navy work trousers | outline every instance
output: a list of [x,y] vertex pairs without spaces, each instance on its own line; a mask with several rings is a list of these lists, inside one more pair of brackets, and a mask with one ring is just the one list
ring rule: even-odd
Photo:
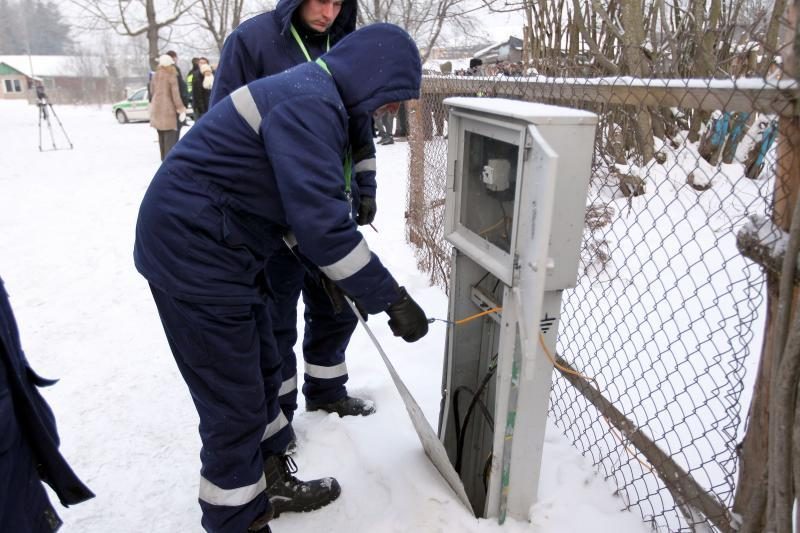
[[280,392],[280,406],[290,422],[297,405],[297,361],[294,349],[297,338],[297,302],[302,291],[305,307],[305,327],[303,344],[304,370],[303,392],[307,402],[319,404],[329,403],[344,398],[347,394],[345,384],[348,379],[344,353],[358,322],[349,307],[336,315],[325,291],[288,248],[275,252],[270,258],[266,268],[273,297],[270,306],[274,334],[283,363],[282,368],[283,381]]
[[199,430],[202,442],[201,458],[200,503],[203,512],[202,525],[207,531],[215,533],[243,533],[255,519],[268,512],[269,506],[263,469],[263,457],[283,453],[291,437],[291,429],[278,404],[282,362],[275,345],[267,304],[221,305],[197,304],[177,299],[150,285],[169,344],[180,371],[189,388],[200,419]]
[[[4,362],[0,357],[0,532],[50,533],[59,529],[61,521],[52,506],[36,469],[37,460],[34,456],[30,445],[23,433],[18,420]],[[4,348],[0,342],[0,351]]]

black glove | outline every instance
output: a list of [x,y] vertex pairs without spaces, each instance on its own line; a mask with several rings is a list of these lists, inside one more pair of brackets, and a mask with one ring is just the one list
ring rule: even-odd
[[385,311],[390,317],[388,324],[394,335],[401,337],[407,342],[415,342],[428,333],[428,321],[423,310],[419,306],[408,294],[404,287],[399,287],[400,298]]
[[338,286],[324,274],[320,272],[319,275],[319,282],[330,301],[335,315],[339,314],[346,308],[348,308],[344,294]]
[[372,223],[375,218],[377,210],[376,199],[372,196],[361,196],[356,221],[359,226],[363,226]]
[[[348,296],[329,278],[321,272],[319,272],[319,282],[328,297],[334,311],[334,315],[338,315],[343,311],[350,308],[346,300]],[[366,312],[361,306],[357,300],[351,298],[358,312],[366,322],[368,315]]]

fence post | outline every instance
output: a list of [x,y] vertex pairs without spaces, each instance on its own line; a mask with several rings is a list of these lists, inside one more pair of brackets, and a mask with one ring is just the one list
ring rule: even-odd
[[[770,396],[775,394],[775,363],[784,346],[777,346],[778,310],[780,276],[767,271],[767,312],[762,353],[748,417],[748,428],[741,445],[739,475],[733,509],[745,519],[742,531],[762,531],[766,525],[767,511],[770,412]],[[788,232],[793,216],[800,216],[793,212],[800,189],[800,104],[795,103],[795,115],[779,117],[776,174],[774,191],[773,222],[784,231]],[[799,74],[792,46],[787,46],[784,58],[785,74],[797,78]],[[794,50],[800,48],[800,38],[796,34],[797,13],[800,8],[800,0],[795,0],[795,6],[789,8]],[[792,315],[798,312],[798,288],[795,284],[789,304]],[[794,461],[800,459],[795,454]]]
[[406,102],[409,131],[409,173],[408,198],[406,216],[407,240],[412,244],[418,247],[422,245],[422,239],[420,231],[424,223],[424,182],[425,140],[423,131],[422,116],[423,105],[421,100],[411,100]]

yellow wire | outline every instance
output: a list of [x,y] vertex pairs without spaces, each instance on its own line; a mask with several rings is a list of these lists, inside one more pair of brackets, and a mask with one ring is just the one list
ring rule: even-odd
[[478,234],[482,236],[487,233],[488,233],[504,224],[506,221],[506,217],[503,217],[496,223],[491,226],[484,229],[480,231],[479,232]]
[[[588,381],[593,381],[596,383],[595,379],[565,367],[557,363],[556,361],[545,344],[543,335],[539,331],[539,340],[540,344],[551,363],[562,372],[580,377]],[[502,307],[495,307],[488,310],[480,312],[462,319],[454,321],[454,324],[461,325],[486,315],[502,311]]]
[[593,377],[589,377],[576,371],[572,370],[561,365],[557,363],[557,362],[550,352],[545,344],[543,335],[539,331],[539,341],[542,348],[548,358],[553,365],[555,367],[562,371],[562,372],[580,377],[588,381],[593,381],[597,383]]
[[497,312],[502,311],[502,307],[496,307],[473,315],[472,315],[454,322],[456,325],[460,325],[489,314]]
[[[551,363],[562,372],[580,377],[584,379],[588,382],[593,382],[597,383],[596,379],[585,375],[565,367],[557,362],[546,346],[543,334],[540,331],[538,335],[540,345]],[[618,435],[616,430],[609,420],[603,415],[602,415],[611,430],[612,435],[619,441],[629,455],[638,461],[639,463],[652,472],[654,471],[653,467],[639,458],[638,455],[631,451],[622,438]],[[486,315],[502,311],[502,307],[496,307],[491,309],[472,315],[454,322],[454,324],[459,325],[466,323]],[[506,440],[510,440],[511,437],[506,436]]]
[[618,433],[616,429],[608,419],[605,415],[601,415],[606,422],[610,429],[612,434],[617,441],[623,446],[626,451],[631,457],[635,459],[643,466],[648,469],[652,474],[656,470],[649,464],[640,459],[636,453],[631,450],[627,444],[625,444],[624,440]]

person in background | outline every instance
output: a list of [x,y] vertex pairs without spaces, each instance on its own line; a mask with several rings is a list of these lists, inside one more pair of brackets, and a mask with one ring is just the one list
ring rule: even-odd
[[[178,65],[178,56],[176,52],[172,50],[170,50],[165,53],[173,59],[173,63],[175,67],[180,97],[184,108],[188,108],[191,103],[191,99],[187,84]],[[180,132],[185,123],[185,115],[183,120],[179,120],[177,124],[177,135],[180,139]]]
[[175,69],[178,82],[179,92],[184,107],[188,107],[191,102],[187,84],[178,65],[178,56],[176,52],[172,50],[170,50],[165,53],[172,58]]
[[375,122],[378,127],[378,135],[381,137],[377,144],[385,145],[394,144],[393,133],[395,116],[401,104],[397,103],[390,106],[384,106],[374,117]]
[[54,416],[50,408],[36,388],[56,383],[42,378],[30,368],[23,351],[16,322],[3,282],[0,277],[0,532],[48,533],[57,531],[63,523],[51,504],[42,482],[47,482],[65,507],[91,499],[95,495],[80,480],[58,450],[59,440]]
[[[274,334],[284,362],[280,402],[287,419],[290,423],[297,408],[297,362],[294,349],[297,339],[297,305],[301,292],[305,306],[305,328],[302,346],[305,365],[303,392],[306,397],[306,410],[333,412],[341,416],[368,415],[374,412],[374,404],[370,401],[349,395],[345,385],[349,377],[344,354],[357,324],[356,316],[347,308],[337,312],[322,286],[316,280],[316,273],[308,271],[288,248],[275,251],[267,268],[273,293],[271,311]],[[216,73],[211,100],[212,106],[243,85],[267,75],[275,74],[319,57],[356,28],[358,0],[280,0],[273,11],[266,12],[242,23],[226,39]],[[353,209],[352,216],[359,226],[373,223],[376,214],[375,149],[372,137],[372,115],[362,114],[351,117],[349,128],[353,179],[348,183],[347,195],[351,198]]]
[[407,102],[401,102],[396,117],[396,122],[394,136],[396,140],[402,141],[406,141],[408,136],[407,109]]
[[178,77],[172,56],[165,54],[159,57],[158,66],[150,82],[151,101],[150,106],[150,125],[157,130],[161,158],[162,162],[168,153],[177,142],[179,134],[178,125],[186,119],[186,108],[181,98],[178,85]]
[[206,113],[209,107],[211,91],[212,90],[214,77],[211,67],[206,58],[200,58],[198,65],[198,74],[193,78],[192,85],[194,119],[197,121]]
[[423,311],[370,250],[355,222],[346,189],[349,116],[370,115],[377,109],[394,101],[419,98],[421,63],[416,44],[404,30],[389,24],[373,24],[354,32],[317,60],[247,84],[213,105],[205,118],[195,124],[161,165],[144,196],[137,221],[134,254],[136,268],[147,279],[173,355],[198,410],[202,443],[199,494],[204,529],[212,533],[270,532],[269,520],[286,511],[311,511],[336,500],[342,489],[333,477],[304,483],[293,476],[298,467],[284,453],[290,434],[278,401],[282,380],[282,360],[273,333],[269,303],[274,287],[270,287],[270,257],[294,241],[298,250],[336,290],[349,295],[367,314],[387,313],[391,332],[411,343],[428,333],[428,321]]
[[200,76],[199,63],[201,58],[197,57],[193,57],[191,61],[192,67],[188,74],[186,76],[185,81],[187,88],[188,95],[193,108],[194,108],[194,100],[193,83],[194,79]]

